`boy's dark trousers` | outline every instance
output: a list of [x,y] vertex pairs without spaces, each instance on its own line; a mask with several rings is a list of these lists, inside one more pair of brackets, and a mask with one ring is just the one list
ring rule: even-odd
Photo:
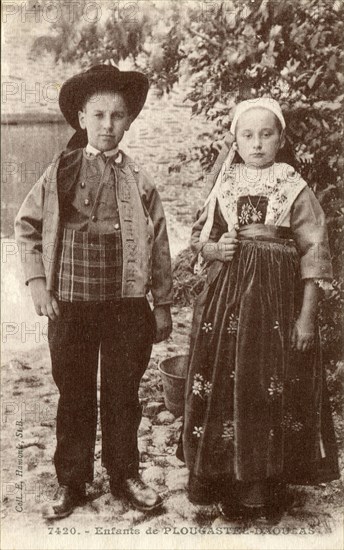
[[74,486],[93,481],[94,455],[97,424],[97,373],[100,348],[101,381],[100,396],[100,410],[102,437],[102,462],[111,478],[111,486],[115,487],[127,478],[138,474],[139,456],[137,444],[137,432],[141,417],[141,408],[138,397],[139,382],[149,362],[154,334],[154,317],[145,297],[108,302],[81,302],[77,303],[59,302],[60,316],[54,321],[49,320],[48,336],[52,365],[52,374],[60,393],[57,415],[57,446],[54,459],[59,484]]

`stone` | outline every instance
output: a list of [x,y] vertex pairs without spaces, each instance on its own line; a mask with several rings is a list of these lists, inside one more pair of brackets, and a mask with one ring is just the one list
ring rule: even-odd
[[159,413],[156,418],[156,424],[162,425],[166,425],[171,424],[174,422],[175,418],[173,414],[171,412],[164,410]]
[[152,441],[153,445],[160,451],[166,451],[166,448],[172,444],[173,439],[174,435],[170,427],[157,425],[159,426],[153,426],[153,430]]
[[[116,501],[112,494],[110,493],[106,493],[108,494],[104,494],[99,497],[95,498],[91,501],[92,503],[93,508],[97,510],[98,511],[100,511],[109,506],[114,506],[120,514],[121,513],[123,512],[123,506],[121,502],[120,501]],[[89,494],[90,496],[90,491]]]
[[138,447],[140,458],[140,462],[144,462],[146,463],[149,459],[149,455],[148,448],[150,444],[150,440],[146,437],[139,437],[138,440]]
[[166,456],[165,459],[166,463],[170,466],[174,468],[180,468],[184,466],[184,462],[180,460],[175,456]]
[[142,453],[144,454],[140,456],[139,468],[141,473],[146,469],[154,465],[154,463],[149,459],[149,455],[145,453]]
[[165,479],[165,476],[164,471],[161,467],[157,466],[153,466],[146,469],[142,474],[142,478],[144,482],[148,484],[152,483],[163,484]]
[[189,475],[189,470],[185,467],[177,470],[171,470],[166,476],[165,484],[171,492],[172,491],[185,490],[187,486]]
[[121,520],[129,522],[130,527],[131,526],[141,522],[144,518],[145,517],[144,513],[138,510],[132,509],[125,513],[121,516]]
[[181,517],[189,522],[194,519],[195,515],[198,511],[198,507],[191,503],[188,498],[186,492],[181,493],[176,493],[172,495],[167,499],[166,504],[166,510],[168,514],[172,514]]
[[175,428],[177,430],[181,430],[183,423],[183,417],[179,417],[177,418],[176,418],[173,424],[173,428]]
[[146,434],[150,433],[152,425],[150,420],[146,417],[143,417],[140,424],[138,431],[138,436],[148,435]]
[[[101,514],[102,518],[108,517],[109,519],[115,517],[122,517],[125,512],[127,508],[124,502],[120,498],[114,497],[111,493],[107,493],[87,502],[85,506],[86,510],[84,511],[93,515],[95,511],[97,514]],[[89,498],[92,498],[89,493]]]
[[146,404],[144,408],[144,415],[150,417],[157,415],[164,407],[164,403],[160,402],[153,401]]
[[40,423],[42,424],[39,424],[43,427],[47,427],[52,428],[55,426],[55,420],[52,420],[48,421],[44,421]]
[[24,441],[23,441],[21,445],[23,449],[26,449],[30,447],[36,447],[39,449],[45,449],[46,447],[45,443],[44,443],[40,441],[35,438],[31,438]]
[[17,359],[12,359],[9,363],[9,367],[13,370],[31,370],[32,368],[27,364]]
[[150,444],[150,438],[146,436],[142,436],[138,438],[138,446],[139,452],[147,452]]
[[42,457],[42,451],[36,447],[32,447],[28,449],[27,449],[25,453],[25,461],[27,465],[27,470],[29,471],[36,468],[40,462]]
[[174,424],[171,427],[170,425],[171,430],[171,434],[169,440],[169,445],[173,445],[172,446],[176,444],[178,445],[180,438],[180,428]]
[[24,437],[24,443],[28,438],[32,439],[33,438],[39,440],[40,437],[44,437],[44,434],[50,432],[44,432],[46,431],[42,430],[42,426],[47,427],[45,423],[41,422],[39,426],[33,426],[29,428],[28,433],[25,430]]

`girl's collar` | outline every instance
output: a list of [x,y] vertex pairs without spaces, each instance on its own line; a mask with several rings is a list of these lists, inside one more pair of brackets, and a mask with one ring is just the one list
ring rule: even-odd
[[263,180],[267,186],[274,186],[282,180],[288,180],[293,181],[296,176],[296,172],[293,167],[285,163],[275,163],[265,168],[259,168],[251,167],[242,163],[235,163],[230,166],[228,176],[232,170],[232,174],[236,173],[236,178],[241,177],[245,177],[253,183]]

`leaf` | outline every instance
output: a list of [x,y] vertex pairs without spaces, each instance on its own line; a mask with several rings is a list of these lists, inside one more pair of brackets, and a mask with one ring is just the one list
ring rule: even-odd
[[315,49],[317,45],[319,40],[320,34],[319,32],[318,32],[314,34],[310,41],[310,45],[312,50],[314,50]]
[[269,16],[268,1],[269,0],[263,0],[259,9],[259,10],[261,13],[264,20],[265,21],[267,20]]
[[342,103],[341,103],[337,101],[320,101],[314,103],[314,107],[318,109],[326,109],[332,111],[340,110],[342,107]]
[[270,34],[270,39],[274,39],[275,38],[281,33],[282,27],[281,25],[275,25],[271,27]]
[[326,130],[330,130],[330,127],[327,122],[323,119],[322,120],[323,126],[324,126]]
[[336,54],[333,54],[330,58],[328,62],[328,68],[331,70],[335,71],[337,64],[337,58]]
[[298,161],[306,164],[311,163],[314,157],[314,153],[312,153],[305,151],[300,151],[300,150],[296,152],[296,157]]
[[242,33],[243,35],[249,38],[250,38],[256,35],[256,33],[252,26],[250,24],[246,24]]
[[318,76],[315,72],[309,80],[307,84],[310,89],[312,89],[313,88],[318,77]]
[[239,55],[240,55],[238,51],[233,50],[228,56],[227,58],[229,63],[232,64],[237,62]]
[[244,5],[242,11],[241,10],[241,15],[243,19],[247,19],[251,14],[252,12],[250,8],[246,5]]

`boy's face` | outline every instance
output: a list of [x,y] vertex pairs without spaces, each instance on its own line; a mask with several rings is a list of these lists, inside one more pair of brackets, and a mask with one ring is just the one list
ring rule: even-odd
[[284,143],[284,136],[279,127],[276,116],[267,109],[258,107],[250,109],[242,114],[238,119],[236,133],[236,140],[238,153],[246,164],[255,167],[263,168],[273,164],[277,153]]
[[129,129],[132,121],[132,116],[129,115],[127,107],[122,95],[114,92],[102,92],[92,95],[85,105],[82,111],[78,112],[80,127],[87,130],[88,142],[94,147],[103,152],[116,148],[122,139],[124,132]]

